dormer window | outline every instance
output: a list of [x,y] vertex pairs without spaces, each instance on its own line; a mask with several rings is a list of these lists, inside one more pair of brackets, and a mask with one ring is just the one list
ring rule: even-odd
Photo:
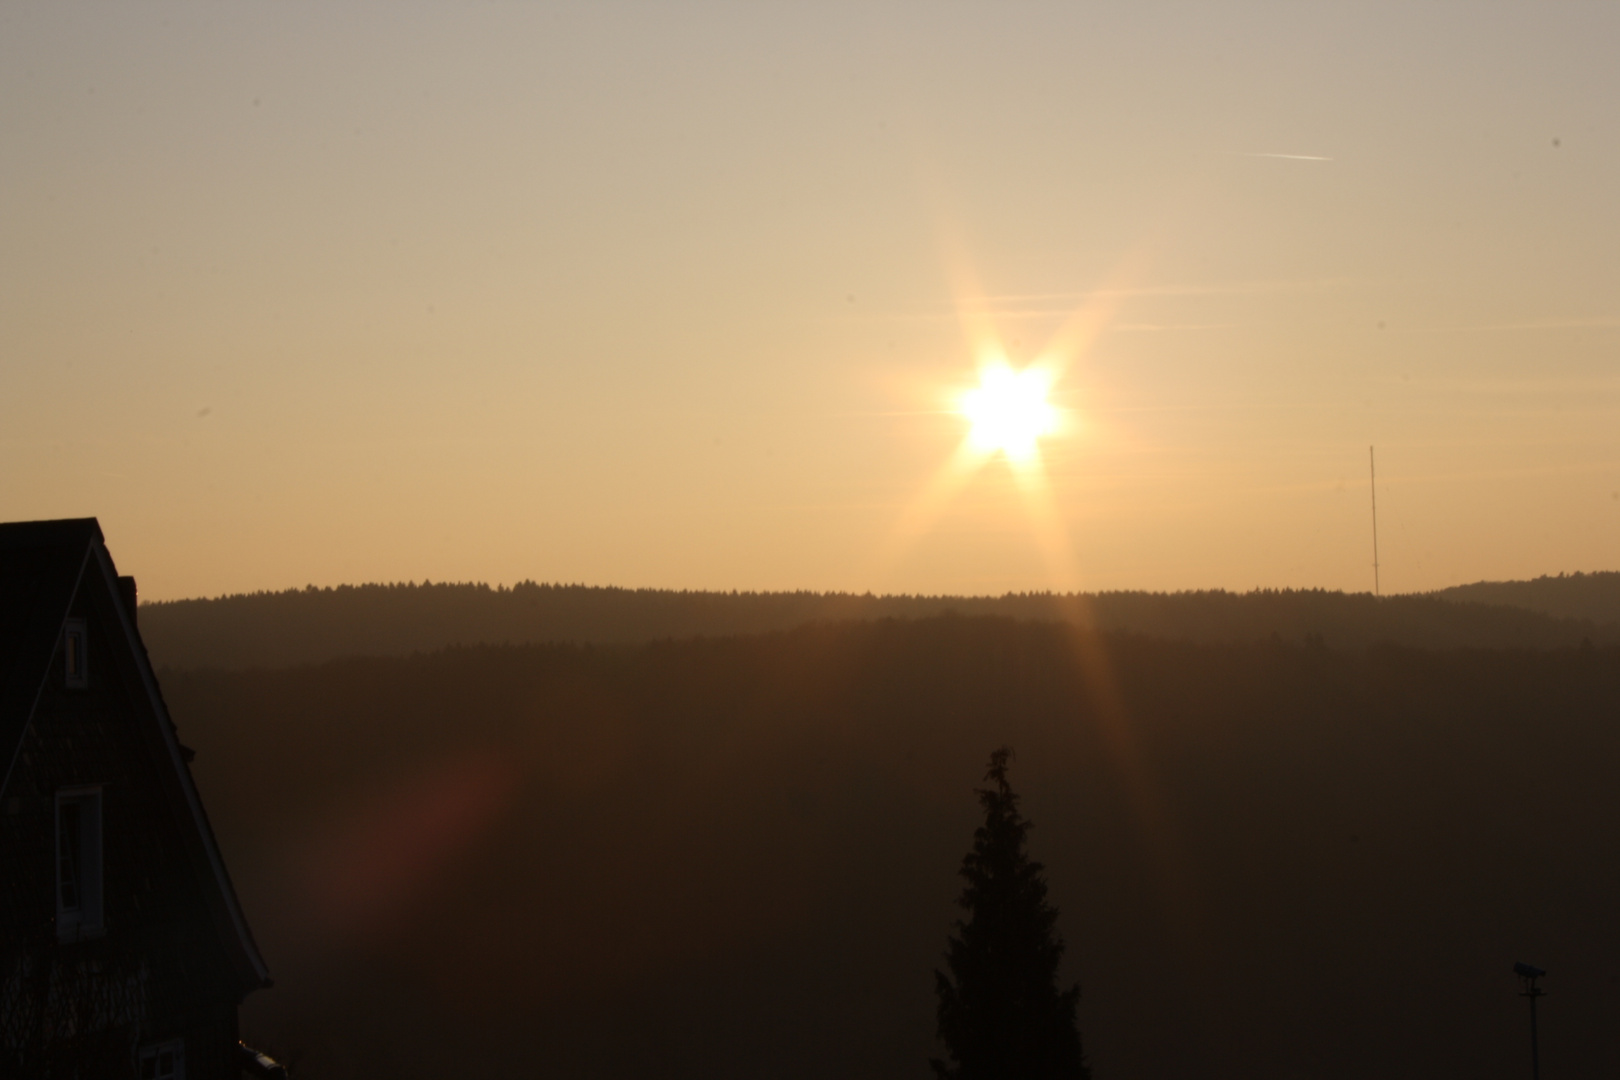
[[139,1080],[184,1080],[184,1041],[177,1039],[143,1048],[139,1051]]
[[63,651],[66,686],[71,689],[82,689],[87,687],[87,634],[85,621],[81,619],[68,619],[64,630]]
[[68,942],[103,931],[102,847],[101,790],[98,786],[60,790],[56,797],[56,923],[59,940]]

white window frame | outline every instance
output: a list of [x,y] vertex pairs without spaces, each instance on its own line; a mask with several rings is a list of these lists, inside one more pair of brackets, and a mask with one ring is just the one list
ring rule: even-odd
[[[137,1076],[144,1080],[184,1080],[185,1072],[184,1039],[173,1039],[143,1047],[137,1053]],[[161,1055],[166,1052],[171,1053],[172,1071],[165,1073],[157,1071],[161,1064]],[[149,1075],[145,1069],[149,1062],[152,1066],[152,1071]]]
[[76,618],[66,620],[64,627],[62,647],[66,687],[70,689],[83,689],[88,687],[87,664],[87,644],[88,638],[86,620]]
[[[101,934],[104,930],[103,848],[102,843],[102,788],[98,785],[59,789],[55,799],[55,845],[56,927],[59,941],[67,942]],[[76,814],[64,814],[64,807],[77,807]],[[76,829],[76,835],[68,835],[64,829]],[[77,876],[71,883],[67,880],[69,872]],[[76,822],[64,822],[65,817],[76,818]]]

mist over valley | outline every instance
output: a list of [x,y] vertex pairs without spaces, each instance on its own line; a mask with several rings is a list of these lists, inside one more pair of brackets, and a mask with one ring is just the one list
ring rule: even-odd
[[[1522,953],[1559,973],[1543,1034],[1561,1069],[1596,1073],[1620,1064],[1611,1034],[1620,996],[1620,791],[1609,781],[1619,747],[1620,657],[1610,626],[1439,598],[1348,597],[1317,593],[1095,598],[1094,610],[1164,611],[1158,633],[1095,630],[1050,617],[963,614],[961,600],[845,598],[882,618],[814,618],[820,598],[533,590],[602,643],[462,645],[405,654],[377,610],[518,606],[526,592],[434,587],[316,591],[210,603],[243,619],[304,605],[362,610],[341,631],[381,653],[284,664],[164,667],[162,685],[262,947],[277,962],[277,989],[246,1004],[243,1028],[312,1077],[547,1074],[551,1076],[920,1076],[935,1045],[931,980],[954,915],[955,869],[976,820],[971,796],[988,748],[1007,743],[1069,949],[1063,971],[1083,985],[1080,1024],[1096,1076],[1358,1076],[1398,1059],[1404,1072],[1516,1076],[1523,1016],[1507,966]],[[209,610],[200,604],[143,606],[140,618],[161,664],[168,639],[157,615]],[[813,616],[794,628],[722,635],[718,627],[785,614]],[[1486,644],[1419,648],[1387,641],[1426,633]],[[980,607],[1053,604],[1052,598],[1003,598]]]

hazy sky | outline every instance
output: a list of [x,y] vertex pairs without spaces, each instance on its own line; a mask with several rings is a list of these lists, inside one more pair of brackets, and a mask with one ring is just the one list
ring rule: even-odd
[[[98,515],[120,564],[154,598],[372,580],[536,580],[667,587],[983,592],[1038,588],[1372,587],[1367,447],[1377,444],[1383,588],[1403,592],[1480,579],[1620,567],[1620,11],[1615,3],[684,3],[74,4],[0,2],[0,520]],[[1079,309],[1107,316],[1054,391],[1066,429],[1045,440],[1036,484],[994,459],[942,496],[939,478],[967,431],[951,395],[975,383],[980,350],[964,311],[995,331],[1015,366],[1035,359]]]

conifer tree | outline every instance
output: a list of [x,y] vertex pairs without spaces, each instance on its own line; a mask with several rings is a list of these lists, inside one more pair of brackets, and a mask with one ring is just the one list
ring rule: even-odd
[[986,817],[959,872],[966,884],[958,902],[968,917],[957,921],[945,955],[949,973],[936,971],[938,1033],[951,1061],[933,1060],[934,1071],[941,1080],[1089,1080],[1076,1019],[1079,986],[1059,990],[1056,973],[1065,947],[1056,928],[1058,912],[1048,901],[1043,865],[1028,859],[1024,846],[1031,823],[1019,812],[1018,799],[1006,780],[1011,749],[1004,747],[992,753],[985,780],[992,786],[976,790]]

